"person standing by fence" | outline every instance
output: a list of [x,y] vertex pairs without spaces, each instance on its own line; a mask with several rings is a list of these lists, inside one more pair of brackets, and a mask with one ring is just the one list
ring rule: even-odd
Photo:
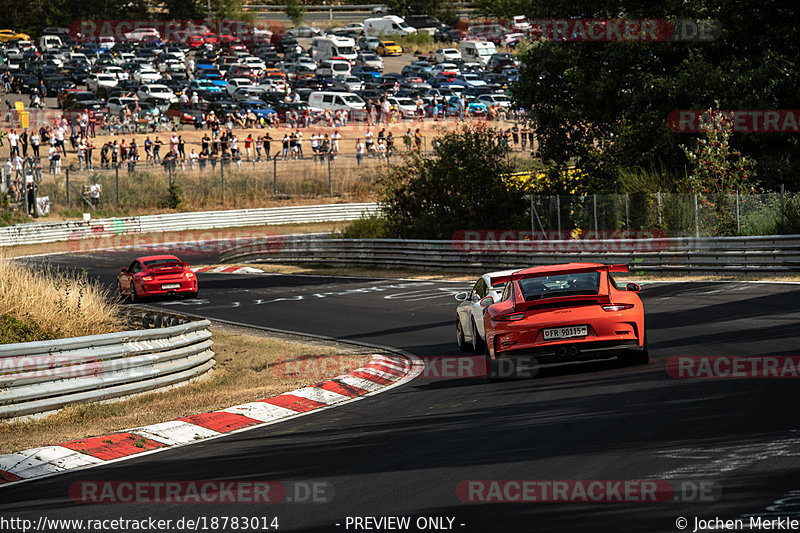
[[360,138],[356,142],[355,148],[356,154],[357,165],[360,166],[362,165],[364,154],[366,150],[364,144]]
[[271,147],[271,143],[272,139],[269,132],[266,132],[262,139],[262,144],[265,156],[268,160],[270,157]]
[[154,163],[161,163],[161,159],[160,150],[163,143],[158,136],[156,137],[153,143],[153,159]]
[[30,137],[30,142],[34,157],[39,159],[40,155],[40,151],[39,150],[41,142],[41,136],[35,128]]

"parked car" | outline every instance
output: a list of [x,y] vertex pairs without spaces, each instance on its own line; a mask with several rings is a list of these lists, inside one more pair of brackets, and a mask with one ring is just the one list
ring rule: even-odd
[[403,48],[398,44],[394,41],[388,40],[382,40],[378,45],[375,50],[376,53],[383,56],[399,56],[403,54]]

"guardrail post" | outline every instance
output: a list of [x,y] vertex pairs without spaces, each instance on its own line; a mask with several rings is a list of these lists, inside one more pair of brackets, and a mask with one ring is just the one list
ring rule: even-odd
[[696,238],[699,238],[699,228],[698,205],[698,198],[696,192],[694,195],[694,208],[695,230],[695,234]]
[[593,206],[594,226],[595,236],[597,235],[598,229],[597,205],[597,195],[593,193]]
[[68,208],[70,204],[70,185],[69,168],[65,168],[66,184],[66,202]]

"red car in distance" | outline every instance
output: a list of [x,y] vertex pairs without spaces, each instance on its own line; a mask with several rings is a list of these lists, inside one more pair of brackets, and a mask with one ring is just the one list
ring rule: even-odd
[[205,45],[206,40],[203,36],[199,35],[193,35],[188,37],[186,43],[189,48],[193,49],[201,47]]
[[534,358],[537,366],[561,365],[617,356],[620,360],[632,364],[647,364],[649,356],[645,331],[643,303],[637,293],[641,290],[638,284],[629,283],[624,287],[618,286],[611,273],[628,271],[627,265],[609,265],[590,263],[571,263],[528,268],[492,280],[492,285],[506,281],[502,294],[496,303],[490,295],[480,301],[480,305],[487,308],[483,318],[490,376],[503,366],[512,367],[518,363],[520,358]]
[[180,294],[190,298],[195,298],[198,293],[198,282],[195,273],[190,269],[188,264],[172,255],[155,255],[136,258],[127,268],[121,268],[117,281],[117,289],[120,296],[129,298],[134,302],[148,297],[159,296],[174,296]]

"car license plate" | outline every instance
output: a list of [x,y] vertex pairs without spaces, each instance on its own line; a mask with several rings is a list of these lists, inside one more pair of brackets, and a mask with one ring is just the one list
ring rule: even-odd
[[178,283],[175,283],[171,284],[162,284],[161,287],[162,290],[167,290],[180,288],[180,284]]
[[568,326],[556,328],[548,328],[543,330],[544,340],[561,339],[579,337],[584,337],[588,335],[588,325],[581,325],[579,326]]

